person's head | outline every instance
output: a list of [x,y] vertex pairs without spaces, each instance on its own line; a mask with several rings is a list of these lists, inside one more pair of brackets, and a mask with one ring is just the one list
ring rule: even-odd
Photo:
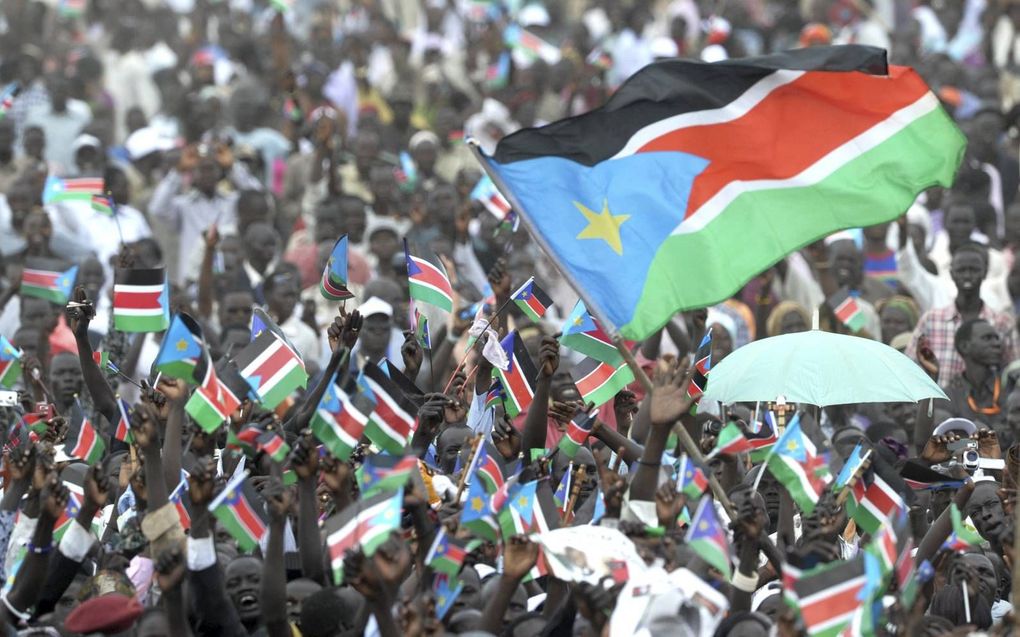
[[200,157],[192,173],[192,183],[195,189],[207,197],[212,197],[215,193],[217,184],[222,176],[222,171],[219,165],[211,155],[205,155]]
[[998,493],[999,486],[996,482],[989,480],[978,481],[963,513],[971,518],[979,534],[985,539],[994,544],[998,544],[1000,534],[1004,531],[1006,522],[1005,515]]
[[39,126],[32,125],[25,128],[22,137],[22,148],[26,156],[34,159],[40,162],[44,160],[46,144],[46,135],[44,129]]
[[287,611],[290,622],[300,627],[300,622],[303,603],[308,597],[322,589],[321,585],[313,580],[305,578],[298,578],[287,583],[286,587],[287,605]]
[[380,164],[373,167],[370,172],[369,187],[373,197],[375,208],[385,207],[387,213],[392,213],[391,207],[397,204],[400,199],[399,185],[392,167]]
[[934,594],[929,611],[932,616],[939,617],[946,619],[955,626],[974,625],[981,630],[990,627],[992,622],[990,601],[979,595],[971,598],[969,602],[965,604],[961,585],[946,584]]
[[952,246],[958,246],[968,242],[977,224],[974,206],[964,201],[955,200],[951,202],[945,213],[945,229]]
[[434,175],[435,164],[438,157],[439,143],[438,137],[433,133],[429,131],[422,131],[414,135],[411,139],[409,143],[410,152],[416,166],[421,174],[428,177]]
[[982,282],[987,274],[987,254],[982,247],[969,243],[958,247],[952,256],[950,268],[950,275],[956,287],[959,295],[971,295],[978,294]]
[[50,363],[49,376],[49,382],[58,405],[62,407],[67,407],[74,403],[75,397],[82,393],[84,386],[81,367],[78,356],[67,352],[62,352],[55,355]]
[[743,479],[743,484],[749,486],[753,485],[760,472],[764,471],[758,487],[758,492],[764,501],[769,520],[769,532],[775,532],[779,521],[779,513],[782,489],[778,482],[769,471],[764,470],[764,465],[757,465],[746,473]]
[[74,142],[71,147],[73,152],[75,166],[80,174],[96,176],[101,175],[105,165],[105,157],[101,140],[90,134],[81,134]]
[[388,278],[375,278],[367,283],[363,289],[363,298],[370,299],[373,297],[377,297],[390,305],[392,309],[391,316],[407,316],[409,311],[407,294],[405,287],[393,280]]
[[49,94],[51,107],[54,113],[64,113],[67,109],[67,105],[70,95],[70,86],[68,80],[59,74],[54,74],[48,78],[47,87]]
[[104,174],[104,187],[112,196],[115,202],[119,204],[126,204],[130,203],[131,195],[130,184],[124,171],[120,168],[114,165],[107,165]]
[[916,303],[908,297],[902,296],[893,296],[879,302],[877,306],[881,323],[882,340],[885,344],[889,344],[895,336],[905,332],[912,332],[919,318],[919,313]]
[[378,360],[385,356],[389,345],[393,311],[392,305],[381,299],[373,296],[359,307],[363,320],[359,341],[363,352],[372,360]]
[[441,470],[448,475],[454,472],[458,456],[472,434],[472,430],[466,426],[457,425],[448,427],[441,432],[436,440],[437,459]]
[[[338,209],[344,230],[348,235],[350,243],[359,243],[363,240],[367,224],[366,203],[358,197],[349,195],[340,197],[338,204]],[[322,237],[334,240],[339,237],[339,233],[331,237]]]
[[25,356],[34,357],[42,361],[45,366],[45,357],[47,352],[46,345],[46,338],[41,329],[30,324],[22,324],[15,332],[13,338],[13,344],[21,350],[22,350]]
[[449,613],[455,613],[465,609],[480,609],[481,605],[480,586],[480,579],[477,572],[473,567],[465,566],[459,574],[459,578],[463,586],[461,592],[453,603]]
[[22,297],[20,308],[20,324],[23,326],[31,326],[36,327],[44,331],[48,335],[57,327],[58,315],[54,305],[46,300],[33,297]]
[[263,565],[260,559],[250,556],[240,556],[227,563],[224,575],[224,588],[242,622],[249,625],[258,623],[261,617],[261,582]]
[[238,195],[236,204],[238,231],[243,237],[249,227],[256,223],[265,223],[269,222],[270,212],[269,203],[264,193],[254,190],[242,190]]
[[49,244],[52,237],[53,229],[49,214],[42,208],[32,210],[24,219],[22,227],[22,233],[25,239],[30,253],[36,253],[49,247]]
[[22,232],[25,219],[38,204],[38,192],[30,179],[22,178],[14,182],[6,194],[7,202],[12,214],[11,224],[15,231]]
[[358,132],[357,136],[353,141],[353,152],[356,169],[363,180],[368,181],[372,167],[378,160],[380,149],[380,142],[379,137],[374,131],[363,129]]
[[966,362],[977,365],[987,367],[997,366],[1001,361],[1002,355],[1002,340],[1000,334],[986,319],[971,319],[963,322],[956,332],[954,340],[955,347]]
[[1020,388],[1016,388],[1007,396],[1006,407],[1006,425],[1013,434],[1014,441],[1020,442]]
[[95,300],[100,298],[102,288],[105,282],[105,273],[102,265],[97,258],[90,256],[85,259],[81,264],[77,275],[76,284],[84,287],[88,298]]
[[235,325],[247,326],[251,324],[252,308],[255,299],[249,290],[234,290],[226,293],[221,298],[218,308],[218,318],[220,326]]
[[281,240],[278,231],[267,223],[258,222],[249,226],[244,236],[244,241],[248,260],[257,271],[264,272],[279,252]]
[[281,322],[287,320],[293,313],[299,299],[301,286],[300,276],[294,267],[286,263],[281,263],[275,271],[267,276],[263,283],[263,292],[269,310]]
[[334,637],[354,629],[355,618],[363,601],[358,593],[349,588],[338,589],[325,588],[310,594],[304,598],[301,609],[299,625],[302,634],[306,637]]
[[387,226],[382,226],[372,230],[368,235],[369,247],[370,252],[375,256],[380,264],[391,262],[394,255],[396,255],[400,249],[400,243],[398,235],[394,228]]
[[[503,618],[503,622],[511,622],[528,612],[527,604],[528,598],[527,593],[522,585],[518,585],[515,589]],[[482,584],[481,593],[482,598],[488,600],[493,598],[497,593],[499,585],[499,577],[494,575],[487,578]]]
[[148,608],[139,618],[136,623],[136,637],[168,637],[171,633],[165,612],[160,608]]
[[957,586],[964,580],[969,579],[968,575],[976,575],[979,583],[979,593],[985,596],[989,602],[993,602],[998,598],[997,593],[999,588],[998,579],[994,565],[988,557],[982,553],[976,552],[969,552],[955,556],[949,575],[949,582]]
[[847,287],[851,289],[858,289],[863,279],[863,259],[854,241],[841,239],[833,242],[829,247],[833,265],[833,272],[837,285]]

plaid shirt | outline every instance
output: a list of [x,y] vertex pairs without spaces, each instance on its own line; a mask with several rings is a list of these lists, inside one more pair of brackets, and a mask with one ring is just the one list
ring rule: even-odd
[[[954,345],[955,332],[962,325],[963,319],[955,305],[955,304],[929,310],[922,316],[913,333],[906,355],[912,359],[917,360],[917,343],[922,334],[926,335],[931,348],[939,363],[939,373],[938,384],[943,387],[964,370],[964,362]],[[979,318],[986,320],[997,330],[1002,338],[1003,351],[1002,368],[1020,357],[1020,340],[1017,336],[1015,320],[1011,314],[999,312],[991,309],[985,304],[979,314]]]

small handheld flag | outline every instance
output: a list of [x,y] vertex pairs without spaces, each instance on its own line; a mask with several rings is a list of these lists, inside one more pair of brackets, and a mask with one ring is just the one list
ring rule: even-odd
[[78,272],[78,265],[63,271],[50,270],[40,261],[37,266],[33,260],[29,260],[23,270],[19,294],[43,299],[62,306],[67,303]]
[[320,293],[327,299],[333,301],[340,301],[353,298],[353,294],[347,289],[348,277],[348,236],[345,234],[338,239],[325,266],[320,283]]
[[580,448],[585,445],[592,430],[597,412],[590,415],[582,412],[576,415],[567,426],[564,436],[560,439],[558,446],[559,450],[567,457],[573,460]]
[[702,339],[696,352],[695,361],[695,371],[689,382],[688,391],[688,396],[695,399],[695,402],[699,401],[707,386],[708,378],[712,362],[712,342],[711,327],[709,327]]
[[169,285],[164,268],[152,269],[119,269],[116,273],[113,304],[114,328],[123,332],[160,332],[166,330],[170,324]]
[[114,438],[123,442],[130,444],[132,441],[130,430],[129,405],[125,401],[118,396],[116,399],[118,407],[118,421],[115,428],[114,434]]
[[570,370],[570,374],[585,404],[591,402],[598,406],[605,404],[611,400],[622,390],[635,380],[633,373],[626,363],[614,365],[591,358],[587,358]]
[[706,497],[701,499],[687,533],[686,542],[697,555],[711,566],[722,573],[728,578],[731,572],[729,542],[716,514],[713,498]]
[[453,312],[453,289],[445,270],[432,264],[425,260],[411,255],[405,238],[404,246],[406,266],[411,300],[433,305],[447,312]]
[[360,379],[369,395],[375,400],[375,407],[365,428],[365,433],[371,441],[384,450],[395,454],[401,452],[407,444],[409,438],[415,427],[417,410],[412,402],[398,386],[374,363],[365,363]]
[[98,463],[103,457],[105,450],[105,443],[89,420],[81,407],[76,404],[72,408],[72,419],[71,430],[76,432],[74,436],[68,435],[68,440],[74,440],[73,445],[69,442],[65,445],[67,449],[67,456],[78,458],[91,465]]
[[517,291],[512,294],[511,298],[520,309],[533,321],[538,322],[545,314],[550,306],[552,306],[552,301],[548,295],[539,287],[532,275]]
[[232,477],[221,492],[210,502],[208,508],[237,542],[239,548],[243,551],[252,551],[257,547],[267,529],[266,517],[262,500],[247,479],[247,472],[240,472]]
[[104,194],[104,180],[100,178],[89,178],[63,179],[50,175],[45,182],[43,193],[43,203],[46,204],[73,201],[91,203],[93,196]]
[[154,365],[156,371],[171,377],[193,383],[201,382],[205,376],[196,378],[196,368],[204,353],[204,341],[201,328],[195,319],[185,313],[179,313],[174,316],[168,329],[164,335]]
[[365,457],[361,467],[356,471],[359,487],[364,495],[370,495],[378,491],[391,491],[403,487],[412,474],[418,467],[417,459],[411,455],[397,455],[381,453]]
[[21,361],[23,354],[21,350],[16,347],[4,336],[0,336],[0,385],[8,389],[14,386],[22,374],[22,368]]
[[270,331],[265,331],[247,346],[233,360],[242,375],[249,383],[266,409],[273,409],[298,388],[306,386],[308,378],[303,362],[294,350],[283,340]]
[[578,301],[561,329],[562,335],[559,342],[564,346],[591,357],[599,361],[609,363],[615,367],[620,365],[623,361],[622,355],[613,343],[611,338],[602,328],[594,317],[590,314],[582,301]]
[[867,318],[856,296],[847,288],[843,287],[838,290],[827,300],[827,304],[831,309],[838,320],[852,332],[857,332],[861,330],[867,322]]
[[327,519],[323,526],[326,533],[326,540],[330,562],[335,584],[339,586],[343,581],[343,563],[346,553],[359,547],[366,556],[371,557],[374,553],[389,537],[391,532],[400,530],[403,489],[399,489],[395,492],[384,491],[358,500],[340,512]]
[[333,456],[342,461],[346,461],[357,446],[375,406],[375,401],[370,395],[360,390],[355,392],[353,396],[348,395],[336,385],[337,374],[334,374],[311,420],[311,429],[316,438],[323,443]]
[[533,362],[517,332],[509,333],[502,341],[501,345],[510,363],[506,371],[495,367],[492,374],[500,380],[507,399],[504,403],[504,407],[508,416],[512,419],[529,407],[534,398],[534,388],[538,372]]

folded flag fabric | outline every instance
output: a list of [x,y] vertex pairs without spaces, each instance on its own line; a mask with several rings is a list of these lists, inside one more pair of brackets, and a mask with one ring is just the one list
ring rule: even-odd
[[715,448],[710,452],[709,457],[713,457],[720,454],[734,455],[752,450],[751,442],[746,438],[738,425],[734,422],[730,421],[721,429],[718,435]]
[[[631,339],[645,339],[680,310],[711,306],[731,296],[751,278],[793,250],[841,229],[893,221],[931,184],[951,185],[966,141],[919,75],[909,67],[889,66],[880,48],[852,46],[810,48],[713,64],[676,59],[649,64],[630,77],[601,108],[544,127],[524,129],[501,139],[492,157],[481,157],[512,205],[608,329]],[[734,236],[752,238],[738,256],[728,249]]]
[[699,557],[711,566],[729,578],[731,571],[729,542],[724,528],[720,523],[715,510],[714,499],[706,497],[701,499],[686,534],[686,542]]
[[2,120],[11,109],[13,106],[14,101],[20,92],[20,85],[16,82],[12,82],[4,87],[2,91],[0,91],[0,120]]
[[860,603],[859,595],[867,583],[863,555],[859,555],[853,559],[826,564],[801,574],[793,584],[793,589],[796,593],[798,607],[808,633],[811,637],[836,637],[850,622]]
[[944,550],[957,551],[962,551],[975,546],[979,546],[983,543],[983,539],[977,532],[966,525],[963,521],[962,514],[954,501],[950,506],[950,513],[953,530],[941,548]]
[[197,383],[203,381],[206,374],[196,375],[196,368],[203,359],[205,346],[201,328],[195,319],[186,313],[178,313],[173,316],[170,326],[164,335],[154,365],[155,369],[159,372],[173,378],[184,380],[190,383]]
[[257,439],[257,451],[266,454],[275,462],[279,464],[284,462],[290,452],[291,448],[277,432],[273,431],[266,431],[259,435]]
[[187,479],[182,479],[168,497],[169,502],[175,506],[179,519],[184,530],[190,529],[191,523],[191,506],[189,494],[189,488]]
[[93,196],[104,194],[104,180],[100,178],[85,178],[63,179],[50,175],[46,180],[43,192],[43,203],[46,204],[71,201],[91,202]]
[[403,450],[415,428],[417,410],[413,403],[397,385],[374,363],[369,362],[364,365],[359,381],[376,403],[365,429],[365,433],[371,441],[385,451],[396,454]]
[[22,368],[21,361],[23,354],[21,350],[16,347],[4,336],[0,336],[0,384],[5,388],[10,389],[16,384],[22,373]]
[[216,431],[239,406],[247,394],[248,388],[230,361],[222,359],[217,367],[213,366],[207,352],[203,363],[199,366],[198,371],[204,373],[200,386],[195,390],[185,405],[185,410],[203,430],[210,433]]
[[695,355],[695,369],[688,386],[688,396],[695,399],[696,403],[704,393],[708,382],[708,375],[710,371],[712,360],[711,356],[712,352],[712,330],[710,326],[701,341]]
[[876,534],[881,527],[900,512],[905,511],[907,507],[902,497],[896,490],[880,473],[877,468],[869,471],[870,476],[863,476],[855,485],[851,496],[846,502],[847,512],[855,521],[860,529],[872,535]]
[[418,469],[417,458],[412,455],[395,455],[383,453],[379,453],[367,457],[356,472],[358,483],[363,494],[370,494],[380,491],[391,491],[404,486],[414,471]]
[[858,472],[862,469],[867,459],[861,443],[858,443],[852,451],[850,455],[845,462],[840,472],[834,481],[832,487],[834,491],[838,492],[847,486]]
[[481,480],[476,480],[467,485],[468,493],[461,513],[460,524],[476,536],[491,541],[497,540],[498,523],[491,509],[491,498]]
[[900,474],[907,486],[916,491],[951,489],[956,489],[962,486],[963,482],[933,470],[927,465],[915,460],[909,460],[900,468]]
[[331,380],[311,420],[311,428],[314,435],[338,460],[346,461],[357,446],[375,406],[374,400],[365,392],[355,391],[353,395],[348,395],[336,383],[338,371]]
[[116,216],[116,204],[111,195],[99,195],[93,195],[91,198],[91,207],[93,211],[108,217],[112,217]]
[[708,480],[704,470],[695,463],[686,453],[682,453],[678,461],[677,480],[677,491],[684,494],[692,501],[701,497],[706,491],[708,487]]
[[306,386],[308,378],[303,362],[296,352],[286,342],[267,329],[234,357],[234,362],[241,374],[248,381],[265,409],[273,409],[298,388]]
[[813,442],[801,431],[798,413],[790,422],[767,459],[767,468],[787,489],[794,501],[806,515],[810,515],[819,497],[821,489],[827,481],[827,468],[819,463],[819,456]]
[[505,482],[504,476],[500,466],[484,442],[478,445],[478,450],[470,468],[472,472],[467,479],[474,481],[475,478],[481,480],[486,492],[490,494],[496,493],[504,486]]
[[471,192],[471,199],[479,202],[492,214],[499,220],[502,221],[511,213],[511,206],[499,192],[492,180],[487,175],[483,175]]
[[297,352],[298,350],[284,332],[268,314],[263,308],[257,305],[253,305],[252,309],[251,330],[250,340],[254,341],[264,332],[269,331],[289,346],[291,350]]
[[551,299],[537,284],[532,276],[517,290],[512,294],[511,298],[520,309],[533,321],[537,322],[544,316],[548,309],[553,304]]
[[467,555],[466,544],[449,535],[445,527],[440,526],[434,541],[425,558],[425,564],[438,572],[445,573],[451,576],[456,576],[460,571]]
[[844,287],[835,292],[834,295],[827,299],[827,303],[838,320],[852,332],[858,332],[865,326],[867,319],[862,307],[855,296],[848,288]]
[[604,404],[613,399],[615,395],[634,381],[634,375],[626,363],[614,365],[588,357],[571,369],[571,376],[585,404],[592,402],[597,406]]
[[324,524],[326,535],[328,552],[335,585],[340,586],[343,581],[343,562],[346,552],[360,547],[365,555],[369,557],[389,538],[391,532],[400,530],[403,489],[399,489],[394,492],[384,491],[358,500],[340,512],[327,519]]
[[78,266],[73,266],[68,269],[60,271],[48,268],[53,266],[43,260],[37,261],[30,259],[23,270],[19,293],[23,296],[29,296],[43,299],[62,306],[67,303],[78,272]]
[[573,460],[580,448],[585,445],[594,425],[595,416],[582,412],[576,415],[567,426],[565,433],[558,443],[559,451],[572,460]]
[[616,366],[623,362],[623,356],[613,343],[611,338],[603,329],[596,319],[590,314],[582,301],[578,301],[567,318],[561,330],[560,342],[563,346],[603,362]]
[[340,301],[353,298],[353,294],[347,289],[348,279],[348,236],[345,234],[338,239],[325,266],[320,283],[320,291],[324,298],[333,301]]
[[428,318],[412,305],[411,310],[411,325],[414,330],[415,339],[421,348],[425,350],[432,350]]
[[113,309],[115,329],[124,332],[160,332],[168,329],[170,321],[169,286],[165,269],[161,268],[152,269],[118,269],[115,275]]
[[499,378],[493,378],[486,396],[485,405],[486,410],[500,406],[505,400],[505,393],[503,389],[502,384]]
[[130,444],[132,440],[130,429],[129,407],[126,401],[117,396],[116,400],[118,407],[118,421],[115,428],[114,435],[114,439]]
[[432,588],[436,603],[435,613],[438,620],[442,621],[452,608],[455,602],[461,593],[464,587],[463,582],[454,577],[441,573],[434,578]]
[[65,445],[67,455],[83,460],[86,464],[93,465],[98,463],[104,455],[106,446],[104,441],[98,433],[80,406],[76,404],[72,408],[72,418],[70,429],[72,433],[68,433],[68,441]]
[[503,30],[504,43],[516,51],[518,51],[531,61],[542,59],[547,65],[556,65],[562,58],[562,54],[559,48],[551,44],[516,24],[510,24]]
[[570,495],[571,483],[573,471],[573,462],[570,462],[564,473],[553,494],[553,500],[557,507],[558,513],[562,516],[566,508]]
[[209,504],[208,508],[235,540],[241,550],[247,552],[255,549],[267,530],[267,518],[261,498],[247,479],[247,472],[237,472],[227,483],[224,488]]
[[506,413],[510,418],[514,418],[529,407],[534,397],[534,389],[538,372],[523,342],[516,331],[509,334],[500,342],[509,363],[508,369],[504,370],[497,368],[493,369],[493,376],[499,379],[507,399],[503,402]]
[[432,305],[448,312],[453,312],[453,289],[445,270],[432,264],[425,260],[411,255],[405,239],[405,258],[410,294],[410,299]]
[[751,448],[749,456],[752,462],[756,463],[764,461],[778,440],[778,429],[774,413],[766,412],[763,423],[756,423],[757,429],[746,432],[745,436],[750,444]]

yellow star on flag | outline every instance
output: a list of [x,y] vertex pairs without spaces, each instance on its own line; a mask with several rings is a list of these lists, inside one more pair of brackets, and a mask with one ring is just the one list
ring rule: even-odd
[[608,200],[604,200],[602,211],[598,214],[575,200],[574,205],[588,221],[588,225],[577,235],[576,239],[600,239],[606,242],[610,248],[619,255],[623,255],[623,248],[620,236],[620,226],[629,219],[631,215],[614,215],[609,212]]
[[180,339],[176,344],[176,348],[177,350],[182,352],[186,350],[188,345],[187,341],[184,339]]
[[799,445],[798,444],[795,440],[791,440],[787,443],[787,447],[788,451],[796,451]]
[[474,511],[480,511],[484,508],[484,503],[481,497],[476,496],[472,500],[471,506]]
[[518,499],[519,506],[523,507],[527,506],[528,502],[528,499],[524,496],[523,495]]
[[706,521],[701,521],[699,525],[699,529],[702,531],[706,531],[708,529],[708,525]]

